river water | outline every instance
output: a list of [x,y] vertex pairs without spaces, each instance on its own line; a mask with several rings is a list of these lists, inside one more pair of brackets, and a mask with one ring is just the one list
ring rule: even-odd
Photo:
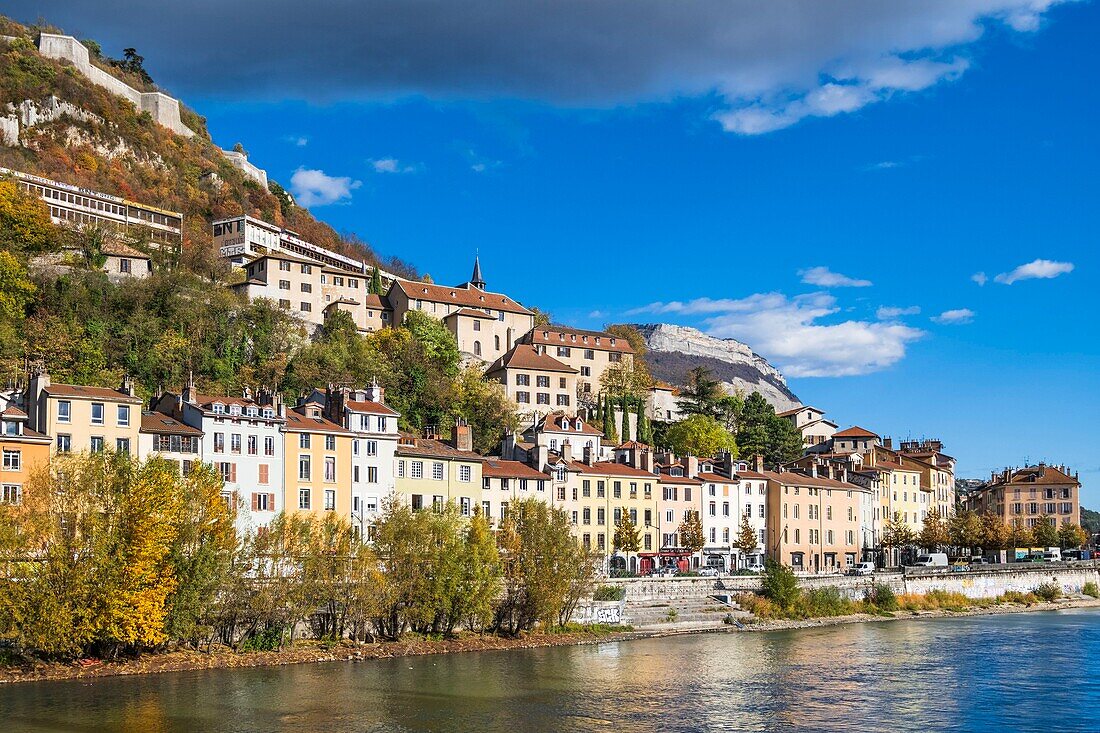
[[0,732],[31,731],[235,731],[489,732],[568,731],[942,731],[1099,731],[1100,720],[1100,611],[1090,609],[983,617],[861,624],[777,632],[687,636],[595,645],[237,670],[218,670],[75,682],[34,683],[0,688]]

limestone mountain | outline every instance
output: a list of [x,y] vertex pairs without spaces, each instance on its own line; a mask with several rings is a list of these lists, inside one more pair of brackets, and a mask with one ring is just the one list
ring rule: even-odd
[[720,339],[709,336],[694,328],[669,324],[634,324],[645,340],[647,349],[646,360],[654,378],[674,385],[685,385],[691,368],[704,366],[731,391],[758,392],[780,412],[802,404],[788,387],[782,374],[747,345],[734,339]]

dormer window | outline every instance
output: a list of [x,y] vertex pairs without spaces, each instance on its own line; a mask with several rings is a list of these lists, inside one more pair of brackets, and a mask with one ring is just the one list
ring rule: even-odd
[[217,402],[212,404],[212,409],[214,413],[220,415],[225,413],[225,405],[219,402]]
[[17,421],[3,421],[3,433],[6,435],[13,436],[20,435],[20,423]]
[[254,406],[249,406],[246,411],[247,416],[252,417],[256,417],[258,414],[258,409]]
[[677,477],[683,477],[683,469],[679,467],[673,467],[670,472],[670,475]]
[[241,406],[236,404],[230,405],[230,416],[241,416]]
[[581,432],[583,428],[582,420],[579,417],[576,422],[576,430],[577,432]]
[[269,407],[263,409],[263,417],[269,419],[274,417],[274,410]]

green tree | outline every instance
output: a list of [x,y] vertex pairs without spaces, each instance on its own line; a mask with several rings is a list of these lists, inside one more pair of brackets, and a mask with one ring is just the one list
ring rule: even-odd
[[472,430],[475,450],[486,455],[494,448],[499,447],[506,432],[515,431],[519,425],[519,417],[514,404],[508,397],[500,383],[485,379],[480,367],[470,366],[460,372],[454,381],[451,395],[447,401],[452,418],[460,418],[466,420]]
[[615,425],[614,412],[611,400],[610,395],[606,395],[604,400],[603,419],[603,423],[602,427],[605,439],[611,445],[619,445],[619,435]]
[[948,530],[951,544],[957,548],[970,550],[981,545],[983,538],[983,529],[981,521],[977,514],[969,510],[957,511],[948,521]]
[[739,448],[732,435],[727,431],[711,416],[696,414],[670,426],[666,431],[664,439],[676,454],[710,457],[722,451],[730,451],[735,457]]
[[701,551],[705,545],[705,540],[703,528],[698,511],[690,511],[681,522],[677,530],[680,538],[680,546],[693,554]]
[[778,465],[798,458],[802,453],[803,444],[801,435],[791,422],[776,415],[774,408],[761,394],[754,392],[745,399],[738,426],[737,441],[743,456],[762,454],[767,465]]
[[621,428],[620,432],[621,440],[624,442],[628,441],[630,437],[629,416],[630,412],[627,398],[623,397],[620,403],[621,413]]
[[26,269],[11,252],[0,250],[0,322],[4,322],[14,325],[22,323],[28,307],[32,302],[36,293],[36,287],[30,280]]
[[1043,513],[1037,520],[1033,529],[1034,539],[1037,545],[1041,547],[1049,547],[1056,546],[1059,541],[1059,535],[1052,519],[1049,515]]
[[638,400],[636,410],[636,425],[637,441],[647,444],[652,444],[652,429],[645,410],[645,400]]
[[677,402],[677,408],[683,415],[703,415],[716,418],[720,411],[718,406],[719,402],[725,395],[720,382],[712,376],[711,370],[704,366],[699,366],[689,370],[687,385],[680,390],[680,398]]
[[1012,528],[998,516],[990,512],[986,512],[980,516],[982,531],[980,546],[987,551],[1009,550],[1012,540]]
[[796,576],[791,569],[778,563],[772,559],[768,559],[765,564],[765,571],[762,579],[761,590],[762,594],[784,611],[791,611],[802,595]]
[[380,296],[385,295],[384,289],[379,269],[376,265],[372,269],[369,287],[369,293]]
[[1079,525],[1072,523],[1064,523],[1059,527],[1058,534],[1060,546],[1063,548],[1078,548],[1084,545],[1088,540],[1088,535]]
[[900,512],[894,512],[892,516],[888,518],[884,522],[880,541],[883,547],[891,549],[898,549],[912,545],[916,537],[911,527],[903,521]]

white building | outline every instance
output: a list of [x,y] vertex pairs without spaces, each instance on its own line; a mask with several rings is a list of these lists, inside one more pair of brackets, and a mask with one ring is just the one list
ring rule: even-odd
[[182,475],[187,475],[195,464],[202,461],[201,446],[203,436],[200,429],[193,427],[170,415],[157,411],[142,412],[138,443],[138,458],[143,461],[155,456],[174,462]]
[[194,386],[189,384],[178,395],[167,393],[156,402],[155,411],[164,413],[202,432],[201,449],[202,460],[213,465],[224,481],[223,496],[235,502],[238,511],[237,528],[242,535],[267,525],[275,515],[283,510],[284,442],[281,430],[286,421],[284,408],[278,395],[263,396],[255,401],[247,388],[242,397],[201,395]]
[[778,413],[778,416],[787,419],[799,430],[803,438],[803,445],[808,448],[826,445],[836,432],[838,424],[824,418],[824,411],[808,405],[804,405],[793,409]]

